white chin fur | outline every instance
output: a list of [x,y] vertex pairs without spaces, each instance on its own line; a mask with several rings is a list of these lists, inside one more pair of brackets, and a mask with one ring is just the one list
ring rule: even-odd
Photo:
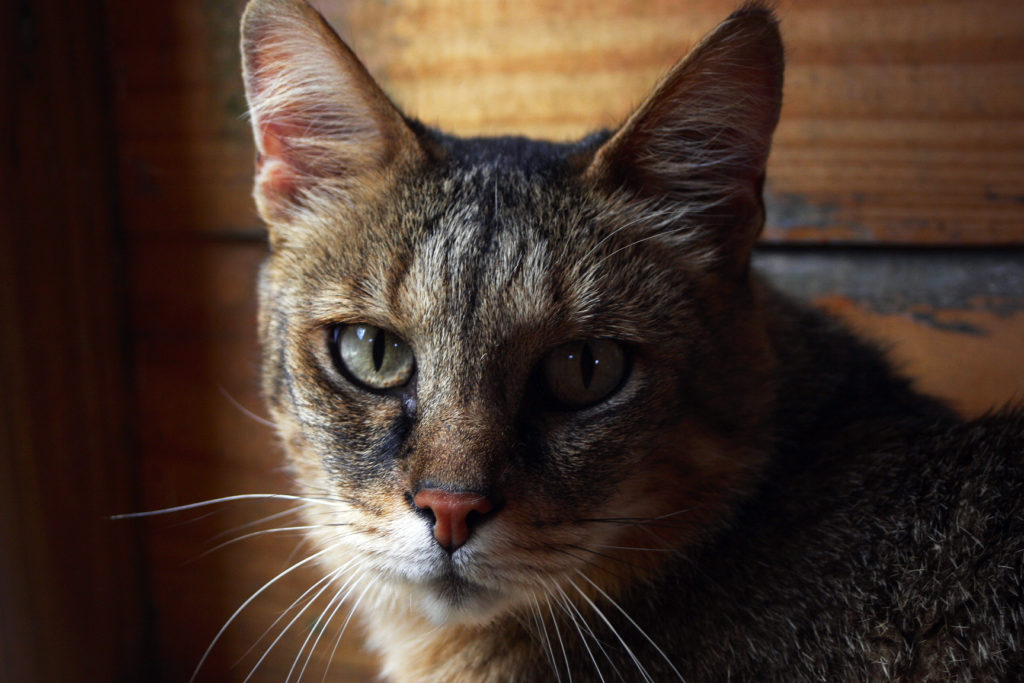
[[427,619],[438,625],[483,625],[488,623],[501,613],[507,604],[507,597],[495,591],[477,586],[463,585],[456,587],[439,583],[414,586],[417,602]]

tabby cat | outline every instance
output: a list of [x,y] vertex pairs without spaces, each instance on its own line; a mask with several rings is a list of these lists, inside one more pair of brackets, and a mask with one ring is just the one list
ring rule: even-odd
[[243,19],[244,74],[258,153],[255,197],[272,246],[259,283],[265,395],[307,508],[317,560],[337,586],[351,586],[369,646],[379,652],[389,681],[1011,680],[1024,678],[1024,466],[1024,419],[1016,410],[964,424],[941,404],[914,392],[877,352],[824,317],[778,294],[751,269],[751,249],[763,225],[762,185],[783,89],[783,50],[773,13],[754,3],[735,12],[674,67],[619,129],[565,144],[511,137],[460,139],[403,116],[322,18],[302,0],[252,0]]

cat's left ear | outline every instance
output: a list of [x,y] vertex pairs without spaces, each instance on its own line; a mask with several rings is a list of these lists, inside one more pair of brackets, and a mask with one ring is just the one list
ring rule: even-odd
[[752,247],[764,224],[762,190],[772,134],[780,116],[784,53],[776,21],[770,10],[755,4],[737,11],[703,40],[661,80],[646,100],[596,153],[584,175],[597,186],[635,206],[640,215],[650,217],[649,229],[671,233],[735,273],[745,272]]
[[401,164],[417,163],[424,153],[411,127],[356,57],[315,9],[302,0],[251,0],[242,20],[243,71],[258,155],[258,168],[254,194],[262,217],[271,225],[272,240],[282,238],[274,229],[295,221],[304,210],[314,208],[322,196],[354,205],[380,191],[380,185],[390,171]]

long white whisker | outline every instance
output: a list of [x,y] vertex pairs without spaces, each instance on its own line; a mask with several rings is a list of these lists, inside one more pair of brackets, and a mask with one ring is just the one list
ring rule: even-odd
[[238,607],[217,633],[201,657],[190,679],[190,683],[194,681],[213,648],[233,621],[237,618],[240,613],[260,595],[282,578],[298,568],[335,549],[338,543],[324,548],[319,551],[292,565],[278,574],[255,592]]
[[567,615],[570,621],[580,637],[580,642],[584,647],[594,666],[599,679],[604,683],[605,679],[598,664],[594,655],[580,626],[580,621],[582,621],[584,627],[589,628],[580,614],[577,618],[578,611],[574,615],[572,608],[571,602],[564,592],[560,587],[555,586],[557,593],[553,595],[561,608]]
[[341,567],[331,572],[313,584],[314,587],[318,585],[323,584],[309,600],[296,613],[288,622],[264,651],[252,668],[243,683],[247,683],[250,680],[262,663],[281,639],[316,600],[333,582],[341,572]]
[[285,559],[284,564],[287,565],[291,563],[295,557],[305,545],[310,544],[312,541],[308,536],[301,536],[295,546]]
[[639,670],[645,681],[653,683],[653,680],[634,653],[612,624],[596,604],[581,590],[577,584],[568,578],[570,584],[590,606],[598,616],[607,626],[626,651],[629,656]]
[[640,627],[626,611],[601,588],[584,574],[577,571],[578,574],[585,580],[596,590],[632,624],[637,630],[652,646],[664,660],[680,680],[685,680],[674,664],[658,645],[647,633],[644,629]]
[[218,388],[220,392],[232,405],[246,416],[263,425],[276,429],[276,424],[254,413],[245,407],[238,401],[222,386],[218,384]]
[[226,547],[250,538],[271,534],[306,531],[313,529],[323,528],[326,526],[337,526],[335,525],[307,525],[287,527],[280,527],[269,529],[265,529],[248,533],[225,541],[205,551],[196,559],[204,557]]
[[[333,660],[338,647],[348,626],[360,603],[372,586],[372,583],[368,583],[353,606],[348,615],[340,630],[327,662],[322,680],[322,683],[326,680],[330,665]],[[347,600],[348,593],[345,597]]]
[[[320,627],[317,631],[317,635],[310,647],[302,667],[296,680],[301,681],[321,639],[337,612],[343,604],[346,587],[348,582],[337,590],[321,614],[319,622]],[[305,648],[306,642],[314,631],[311,630],[299,651],[299,656]]]
[[560,632],[560,628],[551,603],[552,599],[550,592],[548,592],[546,602],[556,634],[566,666],[569,683],[572,683],[572,670],[566,649],[564,640]]
[[335,507],[339,505],[338,501],[325,498],[321,499],[288,494],[237,494],[239,495],[228,496],[177,506],[148,511],[111,515],[109,519],[114,520],[140,518],[162,515],[191,510],[223,503],[247,500],[287,500],[321,504]]
[[299,513],[300,511],[305,509],[309,505],[303,504],[291,508],[287,510],[271,514],[254,521],[248,522],[218,533],[211,538],[210,541],[216,541],[230,534],[249,528],[270,522],[280,518]]
[[[296,680],[301,680],[323,635],[337,612],[357,585],[355,574],[340,587],[321,614],[322,625],[312,643]],[[290,678],[298,659],[313,633],[312,629],[300,648],[295,661],[286,678],[286,683]],[[323,616],[330,609],[330,613],[324,620]]]
[[547,629],[542,616],[538,600],[535,595],[530,595],[531,602],[530,605],[535,624],[543,639],[548,659],[555,674],[557,681],[561,681],[560,671],[552,646]]
[[[236,666],[241,663],[274,628],[281,620],[285,618],[292,609],[317,588],[322,583],[330,580],[330,574],[316,581],[299,596],[286,608],[281,612],[248,649],[238,659],[234,665]],[[343,571],[351,562],[351,561],[340,567],[335,571]]]
[[[605,647],[601,640],[590,626],[586,618],[582,612],[562,590],[566,603],[576,614],[579,617],[582,624],[608,662],[612,665],[612,669],[621,680],[622,676],[617,665]],[[570,584],[576,587],[570,580]]]

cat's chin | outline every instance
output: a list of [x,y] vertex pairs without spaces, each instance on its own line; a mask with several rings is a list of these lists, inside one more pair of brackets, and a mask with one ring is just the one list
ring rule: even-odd
[[412,587],[416,602],[427,619],[437,625],[483,625],[492,621],[507,608],[509,597],[502,592],[454,577],[446,577],[416,584]]

